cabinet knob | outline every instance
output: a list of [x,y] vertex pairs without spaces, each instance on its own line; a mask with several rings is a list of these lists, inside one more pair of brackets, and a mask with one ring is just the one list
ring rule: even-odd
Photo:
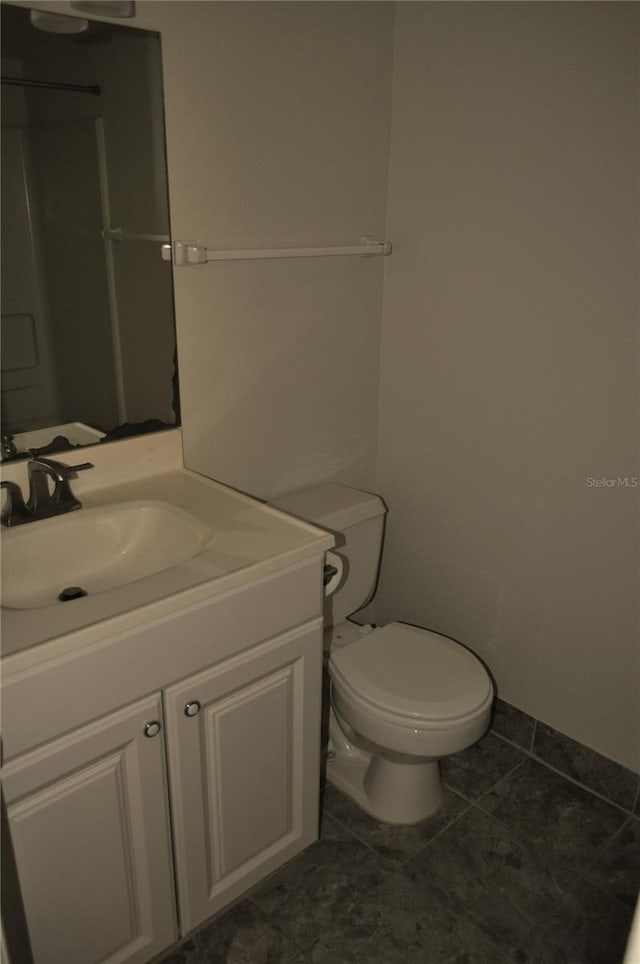
[[144,729],[144,735],[149,738],[156,736],[160,732],[161,728],[161,723],[157,720],[145,722]]
[[200,702],[196,700],[185,703],[184,712],[187,717],[192,717],[196,716],[199,712],[201,708]]

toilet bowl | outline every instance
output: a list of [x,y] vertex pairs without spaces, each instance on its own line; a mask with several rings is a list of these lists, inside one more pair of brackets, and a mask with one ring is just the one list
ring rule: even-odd
[[447,637],[396,621],[360,637],[355,643],[334,649],[330,656],[331,699],[330,740],[327,778],[375,818],[390,823],[415,823],[435,813],[443,801],[438,760],[472,745],[488,730],[494,688],[484,667],[470,651]]
[[374,594],[382,546],[383,523],[386,508],[378,496],[333,483],[295,492],[274,501],[275,506],[337,533],[337,553],[343,557],[345,577],[325,609],[325,641],[331,685],[327,779],[378,821],[411,825],[433,815],[442,804],[442,787],[438,760],[470,746],[487,732],[494,693],[491,680],[483,664],[468,648],[446,636],[399,621],[378,628],[361,626],[348,617],[366,605]]

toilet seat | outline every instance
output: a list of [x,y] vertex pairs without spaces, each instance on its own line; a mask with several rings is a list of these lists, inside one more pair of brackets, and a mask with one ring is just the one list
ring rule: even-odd
[[400,622],[394,622],[371,632],[331,654],[329,668],[333,683],[343,691],[343,696],[377,719],[416,730],[436,730],[465,722],[486,710],[493,698],[492,683],[483,665],[469,650],[448,637]]

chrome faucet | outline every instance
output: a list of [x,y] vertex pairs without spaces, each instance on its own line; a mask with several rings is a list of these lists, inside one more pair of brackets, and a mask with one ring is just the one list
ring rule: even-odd
[[[88,462],[70,466],[60,462],[41,457],[35,457],[28,462],[29,496],[25,504],[19,485],[15,482],[3,481],[0,485],[7,490],[7,498],[1,517],[2,526],[14,526],[51,517],[81,508],[81,502],[73,495],[70,485],[70,479],[74,478],[77,472],[92,468],[93,464]],[[53,491],[50,491],[49,480],[53,480]]]

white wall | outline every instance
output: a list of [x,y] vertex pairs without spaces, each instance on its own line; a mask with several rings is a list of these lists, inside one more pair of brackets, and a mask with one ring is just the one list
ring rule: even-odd
[[[165,21],[163,34],[172,235],[220,248],[358,244],[361,235],[384,235],[388,152],[393,7],[385,3],[185,3],[140,5],[142,15],[153,7]],[[187,466],[265,498],[327,477],[364,486],[373,485],[377,426],[378,359],[383,259],[342,258],[220,264],[175,270],[175,288],[185,459]]]
[[[476,649],[495,673],[501,697],[617,760],[637,767],[638,621],[637,499],[632,489],[586,487],[586,477],[637,475],[637,76],[634,71],[637,5],[621,3],[399,3],[397,8],[389,230],[395,253],[386,263],[378,484],[391,509],[379,602],[385,618],[402,617],[453,635]],[[384,230],[393,10],[385,3],[167,3],[139,2],[136,24],[163,31],[173,235],[216,246],[339,243]],[[193,468],[264,496],[331,477],[367,488],[373,486],[382,263],[346,261],[214,266],[175,271],[186,460]]]
[[[220,248],[343,245],[359,243],[362,235],[384,236],[386,204],[393,36],[393,3],[206,2],[142,0],[128,24],[162,31],[172,236]],[[220,264],[175,270],[175,296],[185,461],[189,467],[265,498],[328,478],[368,487],[374,482],[383,266],[381,257]],[[54,12],[73,13],[68,3],[56,0],[31,4]]]
[[386,266],[377,486],[391,507],[378,605],[384,618],[400,617],[451,635],[471,646],[489,665],[504,699],[627,766],[638,768],[640,661],[638,621],[638,488],[587,486],[587,477],[638,476],[638,85],[637,66],[638,4],[619,3],[401,3],[397,7],[389,218],[394,254]]

